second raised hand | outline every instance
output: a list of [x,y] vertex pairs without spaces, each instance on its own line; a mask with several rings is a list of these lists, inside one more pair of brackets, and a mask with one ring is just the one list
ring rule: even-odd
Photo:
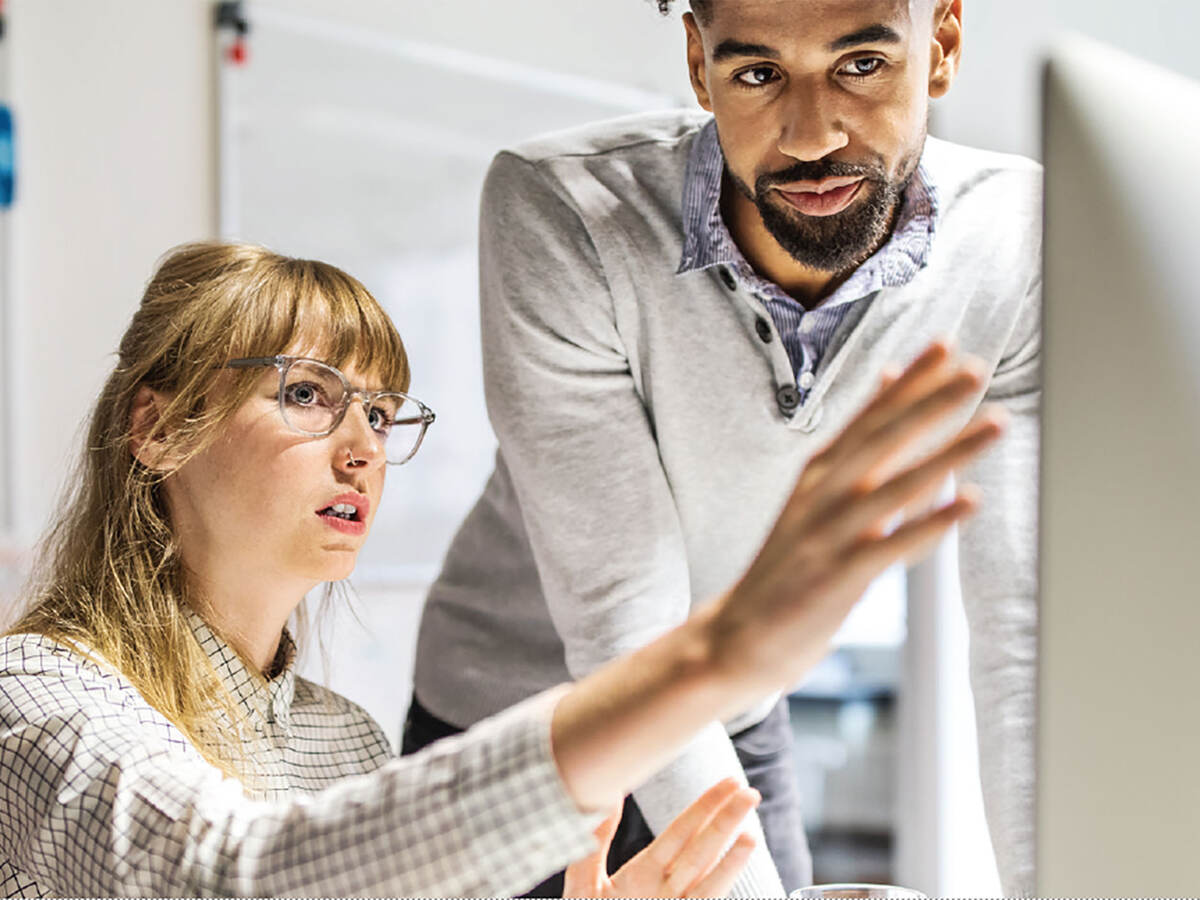
[[749,812],[758,804],[761,795],[731,779],[724,779],[708,790],[676,817],[654,841],[611,876],[607,872],[606,857],[621,816],[620,807],[596,829],[600,846],[594,854],[568,867],[564,884],[564,897],[718,897],[726,894],[749,857],[755,841],[747,834],[735,835]]

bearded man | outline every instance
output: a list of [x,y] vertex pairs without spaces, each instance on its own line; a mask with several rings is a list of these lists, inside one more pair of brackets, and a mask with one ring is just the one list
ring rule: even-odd
[[[930,102],[951,88],[962,52],[962,0],[693,0],[684,20],[690,78],[703,114],[682,111],[621,119],[535,140],[496,156],[483,191],[480,255],[483,348],[488,409],[499,443],[495,473],[452,545],[422,620],[405,752],[455,732],[550,685],[579,676],[661,634],[742,574],[802,468],[867,400],[891,366],[906,362],[936,337],[951,336],[987,368],[986,399],[1007,405],[1013,417],[1003,444],[966,474],[986,495],[982,514],[959,534],[959,562],[969,626],[986,808],[1006,892],[1032,891],[1032,746],[1035,626],[1035,539],[1041,223],[1041,170],[1027,160],[960,147],[926,137]],[[734,722],[716,723],[631,800],[610,863],[629,857],[715,780],[743,772],[764,797],[757,812],[767,839],[735,887],[735,896],[775,896],[811,880],[784,702],[772,697]]]

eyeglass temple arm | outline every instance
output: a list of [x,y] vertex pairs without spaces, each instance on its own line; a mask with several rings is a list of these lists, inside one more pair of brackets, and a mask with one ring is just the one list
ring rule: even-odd
[[413,416],[400,419],[392,419],[393,424],[406,425],[423,423],[426,425],[432,424],[436,418],[435,412],[427,408],[423,408],[419,416]]
[[278,366],[284,361],[282,357],[278,356],[272,357],[260,357],[235,359],[228,362],[226,367],[233,368],[243,368],[267,366]]

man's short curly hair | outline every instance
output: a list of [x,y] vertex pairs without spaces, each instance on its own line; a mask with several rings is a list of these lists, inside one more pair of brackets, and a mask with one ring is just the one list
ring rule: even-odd
[[[693,13],[702,24],[706,24],[711,20],[712,10],[712,0],[689,0],[689,4]],[[668,15],[674,0],[656,0],[659,11],[664,15]]]

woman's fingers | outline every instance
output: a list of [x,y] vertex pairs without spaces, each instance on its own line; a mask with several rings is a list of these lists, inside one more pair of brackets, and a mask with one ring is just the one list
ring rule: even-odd
[[623,804],[618,804],[610,814],[594,831],[599,846],[596,851],[568,866],[564,876],[563,896],[568,898],[602,896],[608,878],[607,865],[607,855],[617,828],[622,817]]
[[749,812],[757,805],[761,798],[757,791],[746,788],[738,788],[712,815],[702,828],[696,829],[670,865],[666,874],[665,895],[670,896],[684,896],[689,892],[693,884],[707,875],[718,863]]
[[880,378],[879,393],[882,394],[896,382],[903,374],[901,370],[893,366],[889,365],[884,367],[880,374]]
[[617,805],[600,825],[593,831],[599,843],[598,852],[602,859],[606,857],[622,817],[624,804],[622,803]]
[[879,421],[875,430],[859,439],[854,446],[848,446],[827,484],[829,490],[842,491],[849,485],[882,477],[904,452],[929,434],[938,423],[962,407],[965,401],[974,396],[982,386],[982,375],[973,367],[962,366],[947,374],[945,379],[931,386],[932,390]]
[[605,858],[603,854],[595,853],[568,865],[565,871],[563,893],[564,898],[582,898],[603,896],[604,892],[604,885],[607,875],[605,868]]
[[990,446],[1002,433],[1006,415],[1001,408],[987,409],[952,440],[920,462],[902,471],[868,493],[852,494],[844,500],[836,514],[825,517],[821,527],[826,531],[826,539],[831,546],[845,546],[898,513],[918,499],[937,490],[949,474],[965,466]]
[[746,833],[742,833],[714,868],[705,876],[689,888],[687,896],[701,898],[726,896],[731,889],[735,880],[747,863],[755,845],[753,837]]
[[881,422],[894,415],[895,410],[904,406],[931,389],[956,361],[948,341],[935,341],[903,370],[897,374],[893,368],[889,370],[880,389],[875,396],[847,425],[837,442],[856,443],[877,429]]
[[794,497],[814,512],[823,513],[821,498],[836,503],[836,496],[853,485],[885,476],[911,445],[928,436],[938,422],[960,409],[966,401],[977,395],[983,384],[984,375],[981,365],[973,359],[960,358],[946,359],[943,345],[934,345],[941,352],[924,355],[897,380],[883,388],[876,400],[847,426],[833,443],[813,459],[800,479]]
[[974,359],[968,355],[958,353],[951,338],[935,340],[916,358],[881,390],[881,401],[887,406],[894,408],[910,403],[924,391],[940,373],[950,367]]
[[908,521],[886,536],[861,542],[843,557],[843,573],[845,577],[869,581],[899,559],[918,557],[935,545],[952,526],[971,515],[980,505],[980,493],[972,486],[963,486],[952,502],[927,514]]
[[[638,897],[655,896],[682,896],[694,884],[716,870],[722,861],[722,851],[729,844],[744,818],[758,803],[761,798],[757,791],[740,785],[734,778],[721,781],[706,791],[673,820],[667,828],[646,848],[614,873],[605,895]],[[572,885],[586,886],[585,873],[581,870]],[[722,870],[722,879],[729,867],[739,870],[744,861],[738,863],[736,859]]]
[[[875,576],[893,562],[917,555],[973,510],[979,499],[968,490],[944,508],[916,515],[888,533],[890,523],[900,519],[915,499],[932,495],[948,474],[973,460],[1002,433],[1004,412],[990,409],[949,440],[938,437],[949,417],[961,415],[966,404],[974,404],[984,379],[980,364],[953,358],[945,345],[934,345],[893,382],[889,375],[874,402],[825,450],[812,459],[764,543],[741,580],[720,604],[713,628],[721,637],[718,649],[723,663],[751,683],[773,689],[803,673]],[[915,445],[928,443],[933,450],[917,464],[907,463]]]
[[738,781],[732,778],[725,778],[708,789],[673,820],[667,827],[639,856],[645,854],[663,871],[669,870],[683,849],[698,831],[702,830],[713,816],[729,799],[742,790]]

